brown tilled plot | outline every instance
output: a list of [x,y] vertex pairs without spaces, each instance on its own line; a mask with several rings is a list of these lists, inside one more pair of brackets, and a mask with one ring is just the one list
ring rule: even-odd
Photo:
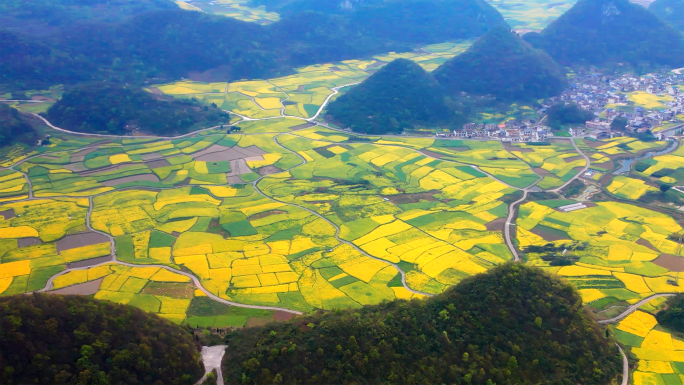
[[684,272],[684,258],[675,255],[667,254],[662,254],[651,262],[659,266],[667,269],[674,272]]
[[49,291],[48,293],[52,294],[69,295],[92,295],[97,293],[101,284],[104,279],[104,277],[96,280],[74,285],[60,289],[56,290]]
[[17,240],[18,246],[20,248],[25,247],[42,244],[43,243],[41,239],[36,237],[30,237],[26,238],[21,238]]
[[15,215],[14,209],[8,209],[6,210],[0,211],[0,215],[2,215],[4,219],[4,220],[8,220],[16,216]]
[[87,246],[103,243],[109,242],[109,238],[102,234],[94,232],[85,232],[83,233],[68,235],[61,239],[56,242],[57,251],[60,252],[66,250]]

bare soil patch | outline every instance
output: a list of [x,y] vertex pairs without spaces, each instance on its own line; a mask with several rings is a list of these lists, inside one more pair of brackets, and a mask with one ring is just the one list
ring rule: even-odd
[[231,171],[225,175],[228,177],[237,176],[250,173],[251,170],[244,159],[230,160],[230,165]]
[[119,178],[114,179],[106,181],[100,182],[103,185],[109,187],[113,187],[117,185],[132,182],[144,181],[159,182],[159,178],[153,174],[139,174],[141,175],[136,175]]
[[684,258],[675,255],[667,254],[661,254],[659,257],[652,261],[652,263],[665,268],[671,271],[678,272],[684,272]]
[[109,261],[113,261],[113,256],[109,255],[110,256],[106,256],[75,262],[67,263],[67,268],[81,268],[93,266],[101,264]]
[[156,160],[143,163],[151,169],[153,169],[170,166],[170,163],[165,159],[158,159],[160,160]]
[[154,94],[157,95],[163,95],[163,92],[159,89],[156,87],[149,87],[149,91]]
[[547,176],[551,175],[551,173],[549,171],[539,167],[532,168],[534,169],[532,170],[537,174],[544,177]]
[[15,215],[14,209],[6,209],[8,210],[0,211],[0,215],[2,215],[6,221],[7,220],[8,220],[16,216]]
[[574,156],[565,158],[562,159],[566,162],[564,163],[570,163],[577,160],[584,160],[584,157],[580,155],[578,155]]
[[258,173],[263,176],[267,175],[276,174],[281,172],[283,171],[279,168],[275,166],[271,165],[263,167],[262,167],[258,169],[257,170]]
[[265,152],[256,146],[251,146],[243,148],[237,146],[231,147],[227,147],[215,144],[204,150],[198,152],[192,155],[195,160],[210,162],[227,161],[265,155]]
[[180,236],[180,232],[174,231],[170,233],[172,234],[171,235],[175,237],[179,237]]
[[227,183],[231,185],[238,184],[245,184],[245,183],[240,177],[236,176],[230,176],[228,177],[227,178]]
[[83,162],[79,162],[77,163],[73,163],[66,165],[63,166],[64,168],[69,170],[73,172],[80,172],[87,171],[88,169],[84,164]]
[[506,218],[499,218],[485,224],[487,231],[504,231],[504,227],[506,222]]
[[648,240],[641,238],[637,241],[636,240],[636,244],[647,247],[648,248],[651,250],[658,252],[659,252]]
[[260,213],[255,214],[249,217],[248,216],[248,220],[255,220],[265,218],[274,215],[286,214],[286,212],[281,210],[270,210],[272,211],[268,211]]
[[245,328],[256,327],[263,326],[271,322],[273,322],[273,319],[265,318],[248,318],[246,323],[245,324]]
[[597,148],[606,144],[606,142],[597,141],[589,140],[584,140],[584,143],[588,146],[593,148]]
[[68,235],[61,239],[56,242],[56,247],[58,252],[71,249],[102,243],[109,242],[109,238],[102,234],[94,232],[87,232],[83,233]]
[[391,202],[395,204],[407,204],[420,202],[422,200],[432,202],[437,200],[433,195],[441,193],[440,191],[436,190],[432,190],[430,191],[421,193],[405,194],[387,195],[383,195],[383,198],[387,198]]
[[36,245],[42,244],[43,243],[41,239],[36,237],[30,237],[26,238],[21,238],[17,240],[18,246],[20,248]]
[[274,314],[274,315],[273,319],[277,321],[286,321],[292,319],[296,316],[294,313],[287,312],[279,310],[276,310]]
[[585,201],[587,202],[582,202],[587,208],[596,207],[597,207],[597,204],[593,202]]
[[96,280],[74,285],[60,289],[56,290],[49,291],[48,293],[52,294],[69,295],[93,295],[98,291],[101,284],[104,279],[104,277]]
[[184,299],[193,298],[194,294],[195,286],[190,283],[164,282],[157,282],[151,281],[145,286],[141,292],[142,294],[159,295]]
[[160,153],[156,152],[153,152],[151,153],[142,154],[141,157],[144,162],[145,161],[163,158],[163,157]]
[[448,155],[444,154],[428,150],[422,149],[424,150],[420,150],[420,152],[427,156],[438,159],[440,159]]
[[614,170],[616,167],[615,163],[612,161],[611,161],[599,164],[596,165],[602,168],[611,171],[609,170]]
[[329,67],[329,70],[334,71],[341,71],[341,69],[337,67],[333,66],[334,67]]
[[296,91],[301,92],[303,92],[305,89],[305,85],[299,85]]

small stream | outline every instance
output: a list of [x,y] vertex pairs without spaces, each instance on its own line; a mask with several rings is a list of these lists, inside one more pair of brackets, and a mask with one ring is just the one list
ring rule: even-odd
[[673,151],[677,148],[678,142],[675,140],[669,140],[669,145],[664,149],[659,151],[645,152],[642,156],[638,157],[619,160],[620,167],[611,173],[615,175],[630,172],[631,164],[637,161],[657,156],[664,155]]

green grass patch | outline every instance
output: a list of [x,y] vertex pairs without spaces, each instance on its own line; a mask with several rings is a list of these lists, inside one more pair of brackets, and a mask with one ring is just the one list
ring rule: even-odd
[[170,235],[160,231],[152,230],[150,237],[149,246],[150,248],[171,247],[176,242],[176,238]]

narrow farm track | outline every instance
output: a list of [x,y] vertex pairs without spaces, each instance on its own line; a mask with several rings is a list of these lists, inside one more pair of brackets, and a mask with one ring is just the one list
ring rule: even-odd
[[629,379],[629,362],[627,357],[623,350],[620,346],[619,344],[616,344],[622,356],[623,362],[623,376],[622,380],[621,385],[628,385]]
[[547,191],[554,192],[558,192],[564,188],[568,185],[573,181],[578,178],[588,170],[590,166],[590,158],[579,149],[574,139],[570,138],[571,142],[578,154],[580,154],[586,161],[585,167],[573,177],[569,180],[559,187],[554,189],[549,190]]
[[596,321],[600,324],[610,324],[618,322],[631,314],[640,308],[640,307],[654,299],[662,297],[666,297],[675,296],[677,293],[662,293],[658,294],[655,294],[651,296],[641,300],[635,304],[631,306],[626,310],[622,313],[615,317],[609,319]]

